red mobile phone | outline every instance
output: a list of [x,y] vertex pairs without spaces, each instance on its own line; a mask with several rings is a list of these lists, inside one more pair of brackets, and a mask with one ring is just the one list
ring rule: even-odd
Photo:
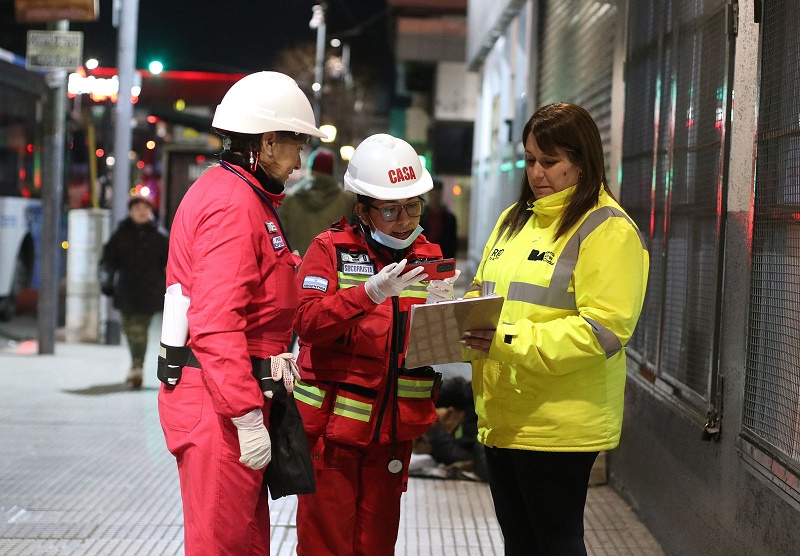
[[428,275],[425,281],[436,280],[440,280],[451,277],[455,275],[456,265],[455,259],[443,259],[437,260],[423,262],[409,263],[405,268],[403,274],[415,268],[422,267],[424,268],[423,273]]

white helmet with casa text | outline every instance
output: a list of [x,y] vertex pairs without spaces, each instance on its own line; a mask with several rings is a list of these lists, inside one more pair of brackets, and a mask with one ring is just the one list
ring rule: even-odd
[[263,71],[245,76],[231,86],[216,109],[211,126],[218,130],[242,134],[259,134],[269,131],[289,131],[323,138],[327,138],[326,134],[316,127],[313,109],[307,97],[292,78],[279,72]]
[[429,173],[423,166],[414,148],[405,141],[387,134],[376,134],[365,139],[356,149],[349,162],[344,178],[344,190],[381,200],[392,200],[412,198],[431,190],[433,186],[432,178]]

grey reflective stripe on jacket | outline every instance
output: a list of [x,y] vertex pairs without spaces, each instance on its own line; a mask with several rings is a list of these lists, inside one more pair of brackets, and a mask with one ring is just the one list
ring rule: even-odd
[[[506,300],[517,301],[558,309],[577,311],[574,292],[567,291],[576,266],[582,241],[608,219],[614,217],[625,218],[637,232],[643,247],[646,251],[646,243],[641,233],[624,212],[612,207],[602,207],[589,215],[572,235],[559,255],[557,262],[552,274],[549,287],[540,286],[522,282],[510,282]],[[613,332],[592,319],[584,317],[591,327],[599,343],[609,358],[622,348],[621,342]]]

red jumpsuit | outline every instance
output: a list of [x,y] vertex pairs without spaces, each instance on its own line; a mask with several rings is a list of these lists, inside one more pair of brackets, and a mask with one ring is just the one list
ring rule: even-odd
[[[316,493],[298,497],[298,555],[316,556],[381,555],[393,554],[398,531],[401,495],[406,489],[412,440],[422,435],[436,416],[434,405],[434,371],[430,368],[407,370],[401,367],[407,339],[407,321],[410,305],[426,302],[426,285],[418,282],[408,287],[395,302],[391,298],[378,305],[368,297],[364,285],[369,277],[391,262],[389,250],[373,251],[356,227],[345,227],[343,223],[312,240],[299,271],[300,305],[294,324],[301,342],[298,363],[303,381],[296,383],[294,395],[303,418],[315,468]],[[408,259],[441,259],[440,248],[420,236],[406,251]],[[389,460],[395,460],[393,473],[389,471]]]
[[[239,462],[240,452],[237,430],[231,419],[261,407],[268,423],[268,406],[252,371],[251,356],[263,358],[285,352],[291,336],[291,323],[298,304],[296,269],[299,259],[290,252],[274,210],[265,200],[278,204],[284,196],[266,193],[252,174],[237,166],[232,166],[242,177],[221,166],[210,169],[193,184],[180,204],[172,225],[166,284],[180,283],[189,300],[189,343],[202,368],[184,367],[180,381],[173,389],[162,386],[159,395],[159,413],[168,448],[178,461],[185,526],[185,551],[187,555],[218,555],[269,554],[269,513],[267,489],[262,487],[264,470],[253,470]],[[260,189],[265,198],[260,197],[243,178]]]

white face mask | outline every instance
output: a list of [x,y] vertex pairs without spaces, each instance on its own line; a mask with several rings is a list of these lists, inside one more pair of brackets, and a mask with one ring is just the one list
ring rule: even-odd
[[411,245],[416,238],[422,233],[423,229],[419,224],[414,231],[404,240],[399,239],[393,236],[384,233],[377,229],[371,230],[371,235],[374,240],[383,245],[392,249],[403,249]]

